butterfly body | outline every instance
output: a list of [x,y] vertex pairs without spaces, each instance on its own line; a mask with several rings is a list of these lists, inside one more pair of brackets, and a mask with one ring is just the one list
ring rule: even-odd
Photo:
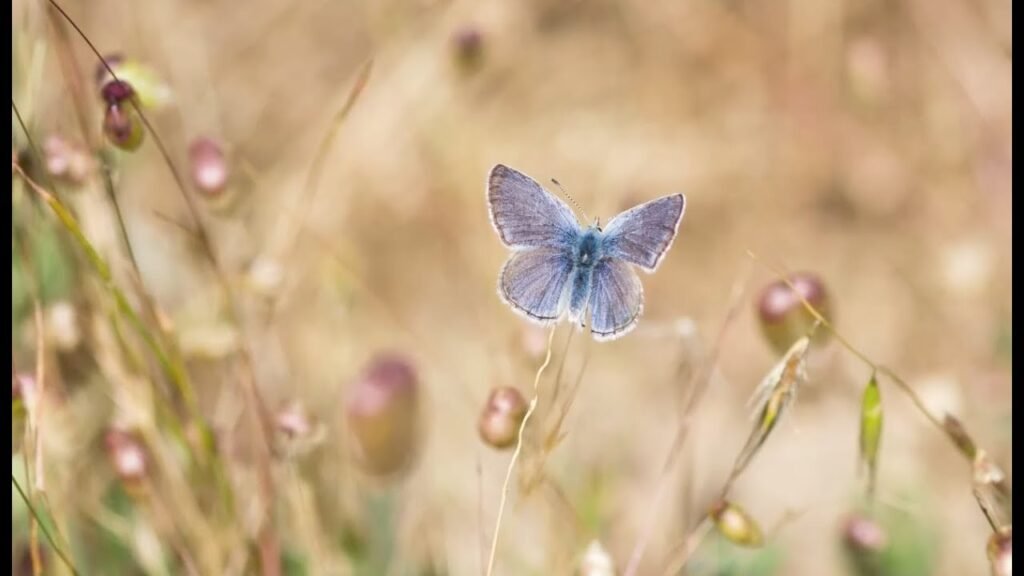
[[596,224],[585,228],[580,225],[570,208],[527,176],[503,165],[497,165],[490,172],[487,189],[491,220],[503,243],[514,251],[502,270],[499,283],[499,296],[517,312],[538,323],[551,324],[565,316],[583,326],[589,311],[591,332],[597,340],[611,340],[628,332],[636,325],[643,308],[643,290],[632,264],[650,273],[656,269],[675,236],[683,214],[685,200],[682,194],[668,196],[640,205],[613,218],[604,229]]

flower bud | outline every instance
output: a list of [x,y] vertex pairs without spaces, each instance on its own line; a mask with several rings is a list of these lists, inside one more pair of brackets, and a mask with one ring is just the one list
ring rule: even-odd
[[517,443],[519,428],[528,409],[528,404],[518,389],[511,387],[501,387],[492,390],[481,414],[478,424],[478,431],[484,442],[497,449],[505,449],[513,446]]
[[322,426],[318,425],[303,404],[297,401],[292,401],[279,410],[275,416],[275,423],[279,436],[281,449],[287,454],[293,456],[307,453],[313,448],[320,443],[325,434]]
[[215,140],[205,137],[201,137],[194,140],[189,148],[190,171],[193,184],[198,191],[205,197],[211,199],[220,197],[227,187],[230,174],[228,164],[221,146]]
[[483,54],[483,36],[481,32],[477,27],[469,25],[459,29],[452,35],[452,42],[456,63],[463,71],[468,72],[476,70],[481,63]]
[[391,476],[407,469],[414,457],[418,444],[418,382],[413,367],[401,356],[391,354],[380,356],[372,361],[362,377],[355,382],[350,389],[347,410],[348,422],[358,461],[367,472],[376,476]]
[[589,545],[582,557],[576,575],[579,576],[615,576],[615,566],[612,558],[599,541],[593,540]]
[[149,456],[140,438],[135,433],[117,427],[108,429],[104,438],[105,447],[109,461],[118,477],[128,491],[133,492],[140,490],[143,482],[147,475],[149,466]]
[[[803,304],[800,297],[782,280],[778,280],[763,288],[758,303],[758,314],[763,334],[775,351],[782,354],[797,340],[807,334],[814,324],[816,320]],[[829,301],[823,282],[816,275],[804,272],[791,274],[788,279],[794,286],[797,293],[805,299],[820,313],[830,320]],[[819,344],[824,342],[828,334],[826,330],[816,330],[814,341]]]
[[882,556],[888,547],[889,541],[886,530],[873,519],[859,514],[854,514],[847,518],[843,525],[842,530],[843,549],[852,569],[855,574],[862,575],[879,574],[882,567]]
[[57,349],[63,352],[71,351],[78,347],[82,337],[76,309],[72,304],[66,301],[61,301],[55,303],[47,309],[45,317],[47,339],[54,344]]
[[131,104],[111,104],[107,107],[104,118],[103,131],[112,145],[124,151],[134,151],[140,147],[144,139],[145,131],[138,113]]
[[80,146],[57,135],[52,135],[45,140],[42,147],[42,153],[46,171],[53,178],[72,185],[79,185],[85,182],[91,175],[95,168],[95,162],[88,152]]
[[121,105],[132,105],[128,100],[133,100],[137,102],[137,97],[134,89],[131,84],[121,80],[112,80],[103,85],[101,92],[101,97],[108,106]]
[[763,538],[761,530],[757,523],[743,510],[739,506],[724,500],[719,500],[710,508],[709,515],[720,534],[730,541],[740,546],[756,548],[763,544]]
[[[114,54],[104,57],[109,69],[101,63],[97,65],[95,77],[97,85],[101,91],[110,83],[120,81],[131,85],[140,105],[147,110],[160,110],[173,99],[171,89],[153,69],[139,61],[126,58],[119,54]],[[113,70],[114,76],[109,71]]]

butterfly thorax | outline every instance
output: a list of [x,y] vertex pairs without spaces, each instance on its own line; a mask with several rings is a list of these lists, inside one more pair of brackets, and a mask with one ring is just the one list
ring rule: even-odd
[[577,268],[588,269],[593,268],[604,255],[602,234],[600,230],[592,227],[582,233],[575,244],[573,251],[573,262]]

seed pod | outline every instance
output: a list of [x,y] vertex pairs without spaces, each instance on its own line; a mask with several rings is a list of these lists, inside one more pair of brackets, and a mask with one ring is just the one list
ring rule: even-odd
[[122,80],[112,80],[103,85],[101,92],[101,97],[107,106],[120,105],[131,105],[130,101],[137,102],[137,96],[135,91],[131,84]]
[[47,173],[55,179],[71,185],[81,185],[91,176],[95,168],[95,162],[91,155],[81,146],[58,135],[52,135],[43,142],[42,153]]
[[615,576],[615,566],[612,558],[598,540],[593,540],[586,549],[580,561],[576,575],[579,576]]
[[[110,69],[101,63],[97,64],[95,76],[97,85],[101,91],[109,83],[119,81],[127,83],[132,86],[140,104],[146,109],[159,110],[172,100],[172,93],[169,87],[152,68],[138,61],[126,58],[118,53],[103,57]],[[110,70],[116,75],[117,80],[111,75]]]
[[112,104],[107,107],[104,118],[103,131],[112,145],[122,150],[130,152],[139,149],[144,139],[145,130],[136,110],[129,104]]
[[297,401],[292,401],[277,412],[275,419],[276,426],[279,433],[279,447],[286,455],[297,456],[307,453],[318,445],[325,434],[323,427],[316,422],[304,405]]
[[863,464],[867,469],[868,475],[868,493],[873,495],[877,469],[877,460],[882,432],[883,416],[880,393],[876,377],[873,373],[865,389],[862,397],[860,439],[860,456]]
[[963,426],[959,419],[947,413],[943,420],[943,427],[946,433],[964,455],[973,462],[978,448]]
[[352,385],[347,406],[348,422],[358,460],[366,472],[376,476],[390,476],[404,471],[410,464],[418,447],[418,405],[419,385],[413,366],[401,356],[391,354],[381,356],[372,361],[362,377]]
[[228,185],[230,174],[229,166],[221,145],[209,137],[199,137],[193,141],[189,148],[190,171],[194,187],[206,198],[212,199],[221,198]]
[[889,540],[886,530],[872,518],[857,513],[848,517],[842,526],[842,539],[844,552],[855,574],[865,576],[882,574],[882,567],[883,556],[889,545]]
[[[796,292],[781,279],[770,284],[763,289],[758,301],[758,316],[764,336],[777,353],[783,353],[798,339],[808,334],[816,320],[803,304],[801,297],[809,303],[827,319],[831,319],[828,296],[822,281],[818,276],[807,272],[791,274],[788,278],[795,288]],[[826,342],[828,332],[823,330],[817,330],[814,335],[814,343],[819,344]]]
[[757,523],[743,510],[738,506],[725,500],[719,500],[710,508],[709,515],[720,534],[730,541],[740,546],[755,548],[763,545],[763,538],[761,530]]
[[528,409],[527,403],[518,389],[511,387],[501,387],[492,390],[481,414],[478,424],[478,431],[484,442],[491,446],[500,450],[514,446],[517,442],[519,429],[523,419]]
[[453,34],[452,39],[455,61],[462,71],[469,72],[476,70],[480,66],[483,55],[483,35],[479,28],[471,25],[467,25],[460,28]]
[[1008,526],[1002,528],[992,535],[988,541],[987,548],[987,553],[990,563],[992,576],[1012,576],[1012,527]]
[[131,492],[137,492],[142,489],[142,484],[148,474],[149,462],[149,456],[143,443],[136,433],[125,429],[114,427],[107,430],[104,440],[107,455],[112,467],[126,489]]

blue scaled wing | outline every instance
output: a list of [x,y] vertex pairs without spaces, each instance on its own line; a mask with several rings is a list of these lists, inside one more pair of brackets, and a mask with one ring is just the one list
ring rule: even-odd
[[604,230],[606,250],[608,254],[635,264],[647,272],[654,272],[675,238],[685,207],[685,197],[681,194],[675,194],[647,202],[622,213],[611,220]]
[[500,164],[494,167],[489,174],[487,188],[489,213],[493,224],[504,244],[515,249],[544,246],[549,247],[569,247],[580,234],[580,227],[571,209],[562,201],[542,188],[535,180],[515,170]]
[[643,290],[639,277],[629,264],[624,261],[612,258],[601,260],[594,268],[592,275],[590,298],[590,326],[593,336],[598,340],[613,340],[629,332],[637,323],[643,307]]
[[499,283],[499,296],[516,311],[529,319],[541,324],[553,324],[563,315],[567,301],[567,287],[573,271],[573,266],[569,252],[561,248],[539,247],[519,251],[513,254],[503,267]]

